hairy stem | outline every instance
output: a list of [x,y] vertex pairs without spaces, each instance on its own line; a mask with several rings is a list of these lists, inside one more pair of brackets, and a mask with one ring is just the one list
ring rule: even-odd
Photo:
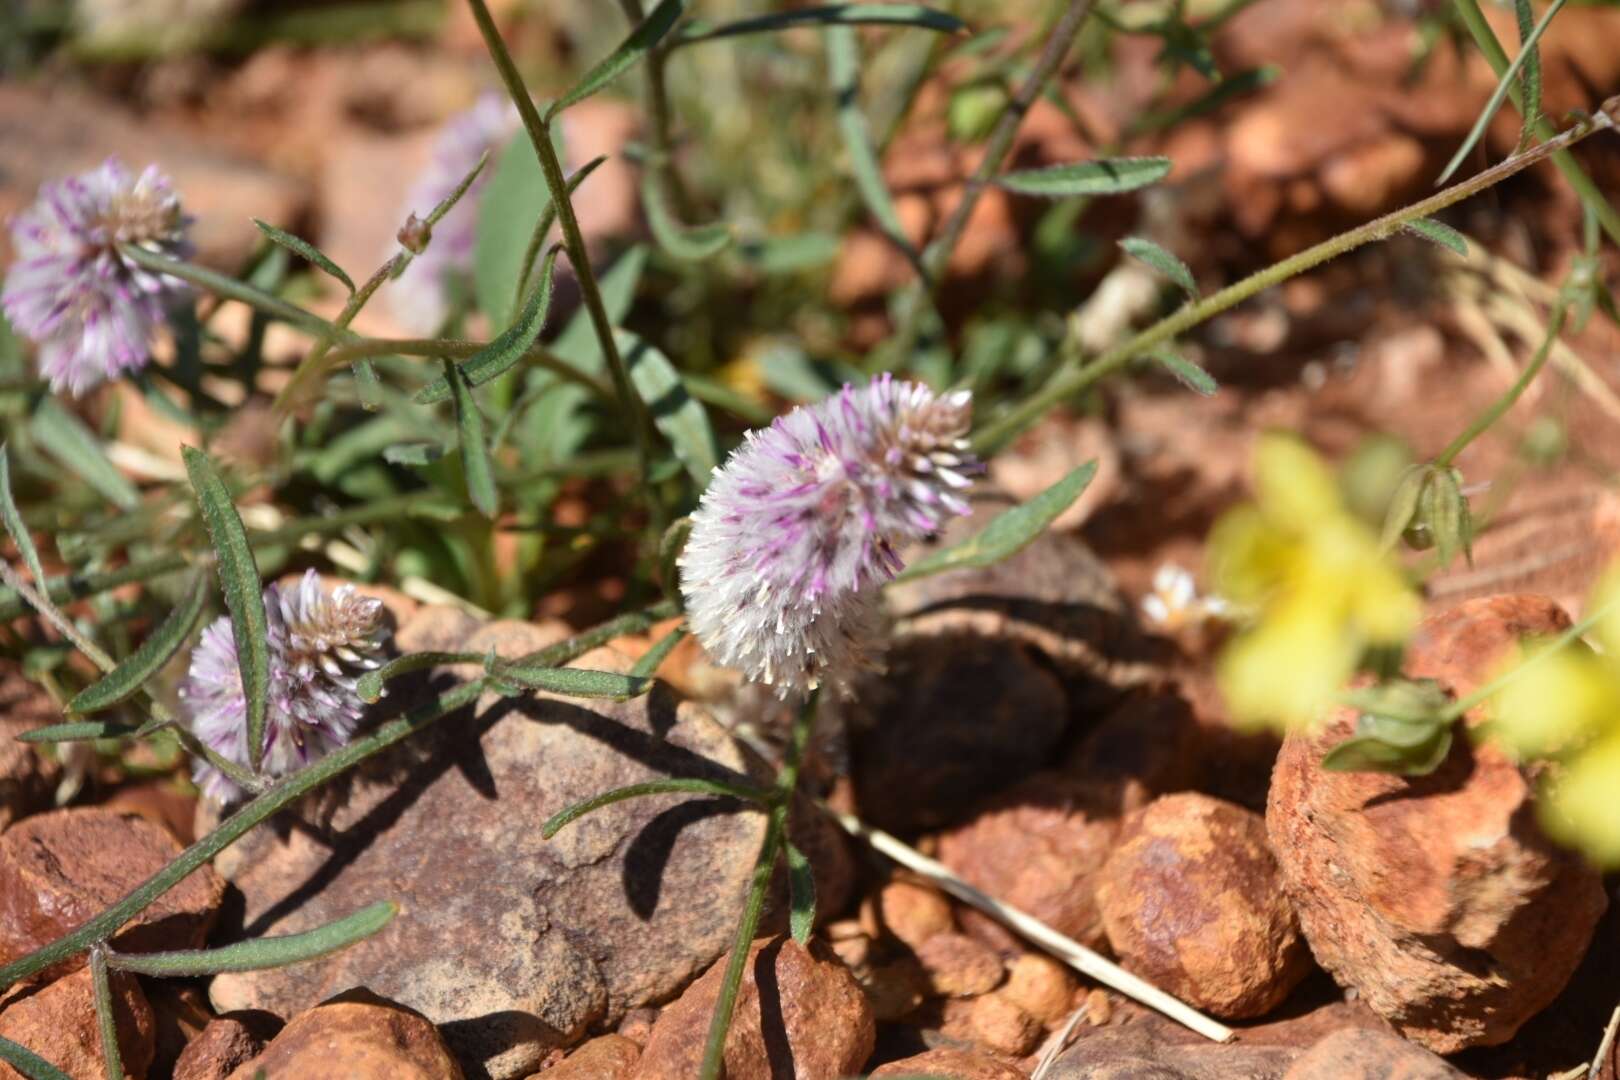
[[1435,458],[1434,465],[1447,468],[1468,445],[1497,422],[1518,400],[1544,367],[1562,330],[1569,306],[1561,303],[1553,312],[1545,338],[1524,371],[1506,393],[1479,416]]
[[120,1080],[125,1075],[118,1046],[116,1022],[105,947],[98,945],[90,949],[89,960],[94,1003],[106,1075],[111,1080]]
[[[489,342],[466,341],[450,339],[406,339],[364,338],[333,348],[324,358],[324,367],[334,367],[362,358],[394,355],[448,357],[459,359],[469,358],[488,348]],[[583,387],[609,403],[617,400],[614,387],[583,371],[544,347],[535,344],[524,355],[524,361],[552,372],[560,377]]]
[[1527,150],[1419,202],[1334,237],[1291,256],[1198,301],[1186,305],[1088,363],[1058,372],[1044,387],[978,431],[973,438],[974,451],[986,457],[1051,408],[1125,366],[1130,361],[1216,315],[1269,288],[1368,243],[1389,238],[1411,222],[1429,216],[1494,185],[1537,162],[1568,148],[1596,131],[1614,127],[1614,119],[1606,112],[1600,112],[1589,122],[1573,128],[1554,139]]

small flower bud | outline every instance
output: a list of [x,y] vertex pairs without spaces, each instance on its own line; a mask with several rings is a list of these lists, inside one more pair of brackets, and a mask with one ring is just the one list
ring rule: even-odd
[[431,240],[431,228],[412,211],[397,234],[397,241],[414,255],[419,255],[426,250]]

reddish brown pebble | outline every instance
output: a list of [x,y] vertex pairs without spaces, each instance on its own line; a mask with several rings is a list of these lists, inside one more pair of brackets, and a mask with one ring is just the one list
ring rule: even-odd
[[1339,1080],[1465,1080],[1465,1075],[1436,1055],[1393,1034],[1364,1028],[1346,1028],[1328,1035],[1312,1046],[1292,1064],[1282,1080],[1318,1080],[1329,1077]]
[[1123,840],[1106,864],[1098,880],[1097,898],[1111,945],[1125,966],[1166,991],[1216,1015],[1231,1019],[1259,1017],[1282,1001],[1309,969],[1309,960],[1268,844],[1264,819],[1247,809],[1205,795],[1183,792],[1158,799],[1127,821]]
[[955,926],[949,901],[936,889],[902,880],[894,880],[887,883],[875,894],[867,898],[861,906],[860,925],[872,938],[890,937],[915,950],[934,935],[954,930]]
[[953,1080],[1026,1080],[1026,1074],[1013,1066],[977,1052],[948,1048],[938,1048],[921,1054],[890,1062],[874,1070],[870,1075],[872,1079],[908,1077],[947,1077]]
[[641,1054],[641,1048],[629,1039],[617,1034],[610,1034],[591,1039],[573,1051],[559,1063],[533,1076],[529,1080],[623,1080],[630,1076]]
[[[728,1080],[772,1080],[780,1076],[831,1078],[859,1072],[875,1044],[875,1025],[868,1000],[847,969],[818,941],[805,948],[788,938],[757,939],[750,949],[724,1053],[724,1073]],[[660,1015],[634,1074],[635,1080],[689,1080],[698,1075],[708,1029],[729,955],[721,958]]]
[[11,660],[0,660],[0,830],[27,815],[48,807],[62,774],[60,763],[42,753],[38,747],[18,741],[17,736],[27,731],[60,721],[60,711],[43,688],[25,677],[19,665]]
[[[1505,1042],[1561,992],[1585,952],[1607,902],[1599,877],[1578,855],[1552,846],[1535,823],[1535,778],[1489,743],[1476,744],[1459,732],[1448,757],[1427,777],[1324,771],[1322,754],[1351,734],[1356,717],[1344,711],[1317,733],[1288,737],[1277,761],[1266,819],[1284,882],[1316,960],[1406,1037],[1440,1054]],[[1474,600],[1424,622],[1408,653],[1407,674],[1436,679],[1456,694],[1465,694],[1490,679],[1521,636],[1554,634],[1569,624],[1566,615],[1545,597],[1503,596]]]
[[[58,810],[26,819],[0,835],[0,957],[9,963],[68,933],[124,896],[179,855],[183,848],[165,829],[137,815],[96,808]],[[115,950],[127,952],[186,949],[200,947],[215,919],[225,883],[206,865],[157,898],[112,939]],[[85,964],[83,953],[49,968],[45,977],[64,973]]]
[[951,997],[968,997],[986,993],[1000,984],[1005,976],[1004,968],[996,952],[975,939],[955,932],[933,935],[915,950],[916,959],[926,978],[932,996]]
[[419,1013],[361,990],[352,990],[296,1016],[258,1055],[229,1074],[228,1080],[254,1080],[261,1072],[265,1080],[463,1080],[463,1071],[447,1049],[437,1029]]
[[[13,990],[9,1001],[0,1002],[0,1037],[24,1046],[77,1080],[103,1077],[105,1073],[90,972],[83,967],[30,994],[26,988]],[[153,1014],[135,976],[113,972],[111,982],[120,1056],[128,1075],[143,1077],[153,1061],[155,1044]],[[0,1062],[0,1080],[23,1080],[23,1074]]]
[[172,1080],[223,1080],[245,1063],[260,1054],[281,1025],[271,1014],[245,1012],[218,1017],[207,1024],[197,1036],[188,1043],[175,1062]]
[[1078,981],[1067,966],[1043,954],[1030,952],[1020,955],[1009,970],[1007,982],[1000,992],[1046,1026],[1062,1023],[1073,1010],[1072,1002]]

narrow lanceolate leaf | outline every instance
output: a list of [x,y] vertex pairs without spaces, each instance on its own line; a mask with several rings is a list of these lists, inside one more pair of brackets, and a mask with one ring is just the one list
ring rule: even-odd
[[995,180],[999,186],[1019,194],[1047,197],[1068,197],[1084,195],[1104,195],[1128,192],[1153,184],[1167,175],[1171,167],[1170,159],[1162,157],[1137,157],[1108,159],[1006,173]]
[[1212,396],[1218,391],[1218,383],[1203,368],[1168,350],[1161,350],[1153,354],[1153,359],[1162,365],[1181,383],[1202,396]]
[[413,467],[424,467],[432,464],[444,456],[445,448],[439,444],[417,442],[393,444],[384,448],[382,452],[383,459],[390,464]]
[[890,194],[884,182],[865,115],[860,108],[859,89],[860,60],[858,39],[853,28],[839,25],[827,33],[826,42],[832,87],[836,96],[838,122],[855,184],[864,204],[890,239],[908,253],[912,251]]
[[703,405],[690,395],[673,365],[662,353],[629,331],[615,330],[615,337],[637,392],[646,404],[655,426],[669,441],[676,454],[701,489],[707,486],[711,474],[718,463],[718,454],[710,421]]
[[9,456],[6,444],[0,442],[0,521],[18,549],[28,570],[37,586],[44,587],[46,580],[36,547],[15,503],[10,480]]
[[[1507,97],[1522,68],[1536,55],[1536,45],[1552,20],[1567,0],[1552,0],[1542,18],[1523,42],[1518,54],[1503,73],[1493,93],[1462,144],[1436,181],[1436,186],[1443,185],[1457,170],[1479,142],[1495,114]],[[1530,111],[1526,102],[1527,118]]]
[[498,513],[499,502],[485,429],[484,417],[473,397],[465,376],[453,362],[444,360],[444,374],[451,387],[462,455],[464,476],[469,495],[475,507],[487,517],[492,518]]
[[207,454],[188,446],[182,448],[185,465],[218,561],[219,576],[231,621],[241,679],[246,701],[246,724],[250,766],[256,772],[262,758],[270,674],[269,633],[261,580],[246,533],[228,490]]
[[653,171],[649,169],[645,172],[641,186],[643,204],[651,230],[660,247],[673,257],[686,261],[700,261],[711,257],[731,244],[732,233],[725,224],[716,224],[687,228],[677,221],[666,203],[662,187]]
[[678,561],[690,536],[693,526],[691,517],[683,516],[669,525],[660,541],[659,552],[660,583],[675,602],[680,605]]
[[503,330],[513,323],[518,304],[517,285],[532,237],[531,224],[554,212],[545,178],[535,150],[525,131],[519,131],[498,155],[488,181],[477,198],[473,266],[473,298],[493,329]]
[[806,945],[814,929],[817,902],[813,871],[807,858],[792,842],[785,842],[785,852],[790,890],[790,931],[795,941],[802,945]]
[[139,504],[139,491],[107,458],[95,436],[78,418],[64,408],[53,398],[48,397],[41,400],[32,418],[30,430],[36,440],[47,452],[120,509],[131,510]]
[[60,723],[27,731],[17,736],[18,741],[39,744],[85,741],[110,738],[118,738],[136,733],[138,729],[131,725],[109,721],[96,720]]
[[565,696],[625,700],[641,695],[651,688],[654,680],[612,672],[555,667],[519,662],[494,664],[491,674],[495,679],[529,690],[540,690]]
[[400,908],[395,902],[383,901],[371,905],[351,915],[310,931],[243,942],[214,949],[112,955],[107,959],[113,969],[160,977],[189,977],[269,969],[312,960],[343,949],[380,931],[394,918]]
[[1532,36],[1534,32],[1534,14],[1530,0],[1514,0],[1515,15],[1522,49],[1529,54],[1524,62],[1521,83],[1522,127],[1520,141],[1520,149],[1527,147],[1534,141],[1535,130],[1541,111],[1542,78],[1538,47],[1533,43]]
[[599,794],[568,807],[549,818],[542,826],[542,838],[549,839],[572,822],[598,809],[629,799],[664,794],[698,794],[724,798],[732,798],[763,806],[769,798],[769,794],[757,788],[704,779],[673,778],[630,785]]
[[1197,300],[1199,293],[1195,280],[1190,270],[1182,260],[1154,242],[1140,237],[1126,237],[1119,242],[1121,248],[1129,255],[1145,263],[1171,280],[1192,300]]
[[425,223],[430,227],[437,224],[465,195],[487,164],[490,153],[486,150],[480,157],[478,161],[459,183],[455,189],[433,208]]
[[[517,364],[539,336],[544,326],[553,293],[554,271],[559,249],[554,247],[546,254],[540,277],[516,323],[482,350],[457,367],[468,386],[479,386],[500,376]],[[441,377],[418,392],[416,398],[417,403],[432,404],[452,397],[452,384],[447,378]]]
[[208,594],[206,573],[197,573],[180,603],[156,630],[151,633],[140,646],[101,679],[76,695],[68,705],[69,712],[89,714],[115,705],[131,697],[177,653],[190,635],[205,607]]
[[685,0],[663,0],[653,10],[610,55],[591,69],[568,91],[548,108],[545,117],[548,123],[561,111],[596,93],[645,56],[668,32],[684,10]]
[[1451,250],[1460,255],[1466,256],[1468,251],[1466,238],[1463,234],[1447,225],[1430,218],[1418,218],[1406,224],[1405,229],[1417,236]]
[[806,25],[831,26],[865,24],[882,24],[908,26],[948,33],[966,33],[968,26],[953,16],[922,5],[882,3],[863,3],[804,8],[713,25],[695,21],[687,24],[671,41],[671,48],[726,37],[783,30]]
[[1029,544],[1076,500],[1089,484],[1096,471],[1096,462],[1088,462],[1024,504],[1001,513],[976,535],[954,546],[935,552],[913,564],[900,574],[895,580],[910,580],[953,569],[987,566],[1013,555]]
[[342,283],[352,295],[357,288],[349,275],[323,252],[303,239],[254,217],[253,223],[270,241],[302,258]]
[[0,1059],[30,1080],[73,1080],[69,1075],[27,1048],[4,1037],[0,1037]]
[[385,685],[391,680],[409,672],[443,665],[467,663],[482,663],[486,657],[472,653],[427,651],[407,654],[396,658],[381,667],[365,673],[356,682],[356,692],[363,702],[374,703],[383,697]]

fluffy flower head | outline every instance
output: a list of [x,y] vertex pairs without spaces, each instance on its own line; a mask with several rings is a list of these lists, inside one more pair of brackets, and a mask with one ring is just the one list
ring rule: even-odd
[[[312,569],[292,588],[270,584],[263,593],[269,629],[271,674],[261,771],[266,776],[282,776],[348,742],[362,719],[364,706],[356,690],[357,677],[380,664],[381,602],[358,595],[350,584],[327,593]],[[192,654],[189,672],[180,692],[190,729],[210,748],[228,760],[247,768],[246,698],[240,678],[232,624],[227,615],[207,626]],[[223,802],[239,794],[235,783],[204,760],[194,766],[194,778],[207,796]]]
[[840,681],[861,664],[876,630],[878,587],[902,567],[896,547],[938,531],[948,517],[970,511],[962,494],[979,468],[964,439],[971,422],[971,396],[966,390],[940,396],[924,385],[896,380],[885,374],[860,390],[850,386],[814,406],[801,407],[752,432],[714,476],[700,503],[680,562],[682,590],[692,631],[716,660],[787,693],[816,686],[825,673]]
[[66,390],[76,398],[103,381],[142,367],[150,360],[150,338],[164,319],[166,302],[185,288],[179,280],[137,267],[120,252],[119,245],[136,245],[164,254],[185,254],[187,220],[168,179],[152,165],[135,175],[112,157],[95,169],[42,187],[36,202],[17,216],[11,229],[16,258],[8,273],[0,299],[11,325],[38,344],[40,369],[55,391]]

